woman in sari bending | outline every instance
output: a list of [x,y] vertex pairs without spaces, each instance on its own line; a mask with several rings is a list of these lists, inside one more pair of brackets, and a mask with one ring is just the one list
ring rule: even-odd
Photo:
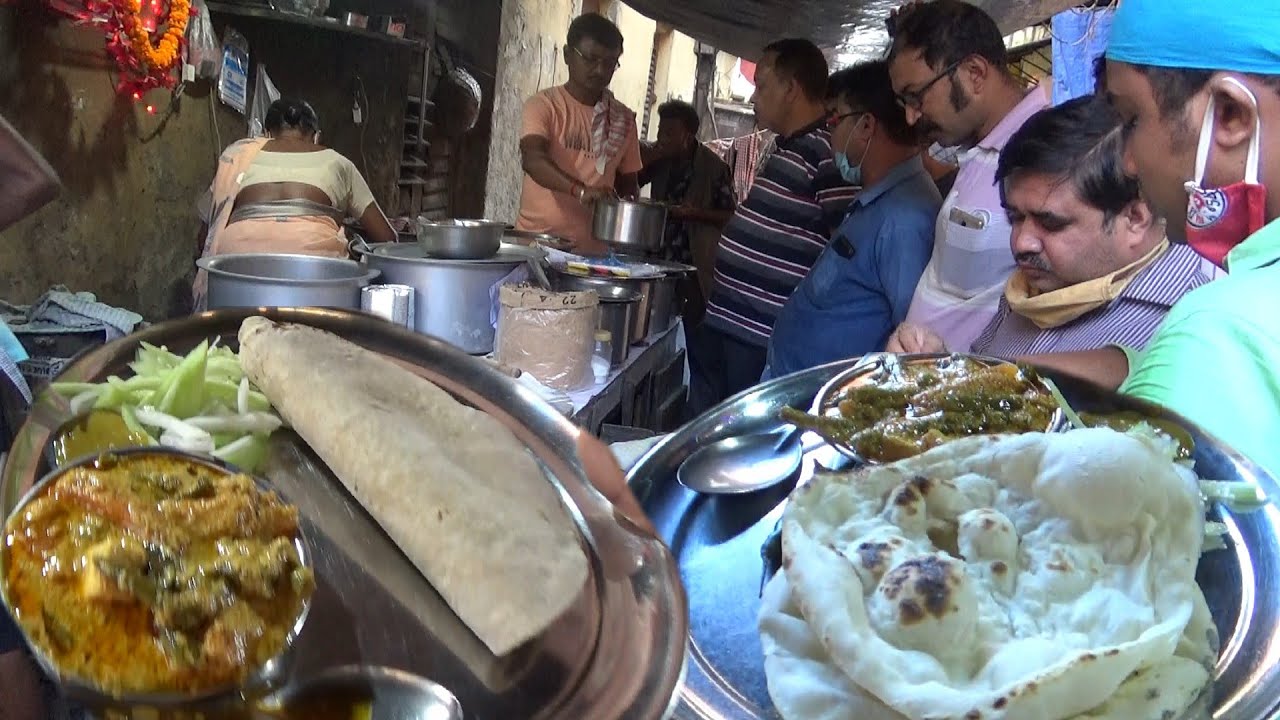
[[[396,235],[355,165],[348,158],[319,144],[320,133],[317,115],[308,103],[284,97],[270,105],[264,123],[267,137],[238,140],[223,151],[210,192],[201,257],[235,253],[280,253],[346,257],[349,253],[342,222],[348,217],[358,218],[370,242],[394,242]],[[206,271],[199,270],[193,288],[196,310],[205,309]]]

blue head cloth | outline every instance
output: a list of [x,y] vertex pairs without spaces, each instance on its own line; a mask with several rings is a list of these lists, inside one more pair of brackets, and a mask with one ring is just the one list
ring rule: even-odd
[[1110,60],[1163,68],[1196,69],[1276,75],[1280,75],[1280,0],[1233,0],[1229,3],[1204,0],[1121,0],[1113,21],[1106,57]]

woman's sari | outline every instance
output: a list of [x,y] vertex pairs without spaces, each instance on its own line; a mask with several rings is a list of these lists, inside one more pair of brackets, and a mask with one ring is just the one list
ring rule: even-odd
[[[238,253],[270,253],[319,255],[333,257],[348,257],[348,247],[341,223],[342,211],[306,200],[257,203],[235,208],[235,200],[241,188],[241,181],[245,172],[266,143],[268,138],[252,138],[238,141],[227,147],[219,158],[219,165],[210,189],[211,203],[208,226],[201,257]],[[192,285],[196,311],[205,310],[207,287],[207,272],[200,268]]]

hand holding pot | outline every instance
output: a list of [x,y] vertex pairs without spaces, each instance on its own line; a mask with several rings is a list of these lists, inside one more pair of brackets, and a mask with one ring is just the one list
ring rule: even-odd
[[600,200],[616,198],[617,196],[614,188],[598,187],[584,187],[579,196],[579,201],[586,205],[593,205]]

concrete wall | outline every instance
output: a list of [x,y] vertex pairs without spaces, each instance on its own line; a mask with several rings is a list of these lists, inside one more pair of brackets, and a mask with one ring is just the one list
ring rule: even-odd
[[[28,303],[54,283],[96,293],[102,301],[131,308],[154,320],[186,311],[199,225],[193,203],[209,184],[220,147],[245,134],[245,119],[224,107],[213,107],[207,82],[192,86],[171,115],[164,115],[168,95],[157,92],[147,99],[159,106],[157,116],[114,93],[113,70],[103,48],[103,34],[32,9],[5,19],[0,37],[0,110],[59,171],[65,187],[60,199],[0,235],[0,298]],[[400,147],[401,117],[409,53],[389,44],[287,24],[237,18],[233,24],[249,38],[255,60],[265,62],[280,91],[309,99],[321,117],[325,142],[365,168],[375,195],[385,203],[393,187]],[[371,102],[363,133],[350,122],[354,75],[360,74]],[[215,25],[220,32],[223,18],[215,16]]]
[[696,80],[696,67],[695,40],[677,31],[659,26],[655,37],[659,47],[655,76],[654,101],[650,115],[648,139],[655,139],[659,120],[657,112],[658,106],[667,100],[678,99],[692,102]]
[[615,74],[610,87],[617,98],[639,115],[645,111],[647,98],[650,68],[653,52],[656,23],[620,2],[615,0],[602,9],[602,13],[614,20],[624,37],[624,53],[621,59],[621,65]]
[[484,208],[485,217],[513,222],[518,214],[523,174],[520,167],[519,138],[523,102],[538,91],[566,82],[568,76],[561,52],[569,23],[581,10],[581,0],[545,0],[536,3],[517,0],[503,0],[500,17],[495,89],[492,114],[492,143],[489,156]]

